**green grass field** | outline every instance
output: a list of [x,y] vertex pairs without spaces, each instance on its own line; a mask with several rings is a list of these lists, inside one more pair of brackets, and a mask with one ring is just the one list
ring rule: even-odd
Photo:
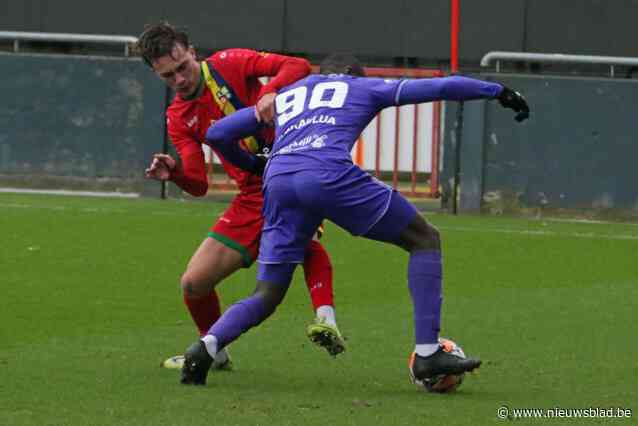
[[[335,360],[306,341],[305,327],[313,317],[306,291],[298,273],[286,301],[271,319],[230,346],[236,371],[212,374],[206,387],[186,387],[178,384],[178,372],[158,368],[162,359],[180,352],[197,337],[178,292],[178,278],[189,258],[224,205],[217,203],[0,194],[0,283],[0,425],[348,425],[473,425],[501,423],[496,412],[502,404],[513,408],[557,408],[620,407],[632,409],[634,418],[614,421],[620,424],[635,424],[638,407],[638,314],[638,225],[564,222],[485,217],[429,216],[443,233],[445,272],[442,335],[456,339],[468,353],[485,360],[478,374],[470,375],[456,394],[435,395],[417,391],[407,380],[407,357],[413,346],[411,312],[406,281],[407,256],[392,247],[353,238],[330,224],[324,242],[334,261],[338,321],[348,340],[348,351]],[[255,268],[237,273],[219,287],[226,306],[250,293],[254,285]],[[553,419],[552,424],[599,424],[610,419]],[[516,425],[547,423],[547,418],[516,421]]]

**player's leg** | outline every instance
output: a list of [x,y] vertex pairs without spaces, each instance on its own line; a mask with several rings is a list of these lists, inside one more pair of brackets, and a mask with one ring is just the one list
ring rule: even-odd
[[[198,330],[200,336],[204,335],[221,315],[220,299],[215,288],[221,281],[243,266],[244,262],[242,254],[238,251],[226,245],[212,237],[208,237],[200,245],[190,260],[185,271],[182,275],[180,282],[184,302]],[[232,363],[227,351],[223,351],[213,365],[213,369],[227,370],[232,369]],[[166,368],[179,369],[183,367],[184,355],[176,355],[165,360],[161,365]]]
[[259,273],[256,289],[252,295],[230,306],[221,317],[211,328],[207,334],[188,348],[185,353],[185,360],[180,383],[185,384],[202,385],[206,384],[207,375],[211,366],[225,347],[237,339],[242,334],[266,320],[283,300],[289,286],[296,264],[287,263],[283,264],[266,265],[264,269],[260,263],[259,270],[267,269],[268,273],[264,276]]
[[[326,217],[355,235],[361,235],[368,238],[397,245],[409,252],[408,283],[414,307],[414,320],[416,344],[418,371],[419,379],[436,374],[444,374],[448,371],[468,371],[480,365],[480,361],[471,359],[465,360],[453,356],[441,358],[438,341],[441,301],[441,267],[440,236],[438,231],[421,217],[414,206],[398,193],[356,167],[352,167],[332,177],[327,171],[318,180],[318,184],[330,189],[330,209],[325,211]],[[431,355],[425,368],[421,368],[424,355]]]
[[316,314],[315,321],[307,327],[307,335],[313,343],[327,350],[330,355],[335,356],[345,351],[345,341],[337,325],[334,304],[332,266],[327,252],[317,239],[313,239],[307,247],[303,263],[304,269],[305,281],[309,291]]
[[204,335],[212,325],[221,315],[220,302],[215,287],[225,278],[243,266],[242,255],[237,251],[225,245],[212,237],[208,237],[200,245],[190,260],[187,267],[180,280],[184,301],[198,329],[200,336]]
[[209,354],[215,358],[218,351],[226,346],[248,330],[260,324],[276,311],[277,306],[282,302],[290,284],[296,264],[292,263],[259,265],[258,270],[256,288],[252,295],[230,306],[221,318],[211,328],[201,340],[206,344]]
[[387,242],[400,246],[409,253],[408,274],[408,284],[414,308],[415,356],[411,358],[410,374],[413,379],[426,380],[439,374],[457,374],[479,368],[481,361],[472,358],[463,359],[445,352],[439,344],[439,338],[442,298],[442,268],[440,235],[437,229],[425,220],[407,200],[397,192],[393,192],[386,213],[364,236],[379,241]]
[[[204,240],[191,259],[182,277],[181,282],[185,302],[197,326],[200,336],[205,335],[212,325],[221,315],[218,298],[215,288],[220,282],[240,268],[250,266],[257,255],[259,238],[263,221],[261,214],[261,193],[256,197],[239,196],[234,199],[218,221],[211,227],[208,238]],[[231,369],[232,364],[226,350],[222,350],[213,364],[213,369]],[[173,368],[182,368],[184,357],[179,355],[164,361],[163,366]]]
[[336,320],[334,310],[333,279],[333,271],[331,261],[329,256],[322,244],[318,241],[313,239],[306,249],[303,264],[305,281],[307,286],[313,307],[316,312],[318,317],[323,317],[329,324],[336,325]]
[[260,244],[259,265],[256,290],[251,296],[236,303],[227,309],[222,316],[211,328],[206,335],[187,349],[181,382],[185,384],[205,384],[209,367],[219,351],[250,329],[258,325],[270,316],[283,299],[290,283],[296,264],[302,263],[305,250],[322,218],[297,209],[298,201],[295,195],[295,180],[285,177],[265,188],[264,225]]

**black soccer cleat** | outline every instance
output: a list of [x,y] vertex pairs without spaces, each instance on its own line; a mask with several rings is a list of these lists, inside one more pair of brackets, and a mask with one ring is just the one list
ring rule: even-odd
[[181,371],[181,378],[180,382],[183,384],[202,385],[206,385],[207,375],[209,370],[213,362],[213,358],[207,352],[204,342],[198,341],[192,345],[184,352],[184,364]]
[[435,353],[427,357],[423,357],[413,352],[410,362],[410,371],[412,379],[421,381],[433,378],[442,375],[459,375],[466,372],[470,372],[480,367],[482,360],[471,358],[463,358],[445,351],[443,347],[439,347]]

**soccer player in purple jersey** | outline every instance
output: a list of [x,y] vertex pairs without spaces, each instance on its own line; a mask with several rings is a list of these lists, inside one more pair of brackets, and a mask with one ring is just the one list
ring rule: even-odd
[[[502,106],[516,110],[518,122],[528,117],[529,109],[525,100],[520,94],[496,83],[457,76],[431,79],[393,80],[362,78],[363,70],[353,57],[333,56],[321,65],[321,75],[310,76],[282,89],[276,98],[275,141],[264,174],[264,224],[258,259],[257,287],[253,295],[232,305],[201,339],[186,350],[181,382],[187,384],[205,384],[208,370],[217,352],[271,315],[284,298],[296,266],[303,261],[305,248],[322,220],[328,219],[355,235],[396,245],[409,253],[408,284],[414,308],[415,347],[410,361],[410,377],[422,381],[444,374],[459,374],[479,368],[481,361],[473,358],[461,358],[445,352],[438,342],[442,296],[442,268],[440,235],[437,229],[426,221],[404,197],[353,164],[350,152],[359,135],[378,112],[389,106],[444,100],[498,99]],[[242,168],[255,171],[263,162],[240,148],[235,142],[245,135],[253,134],[261,124],[256,121],[253,108],[247,108],[219,121],[207,131],[207,141],[221,151],[227,159]]]

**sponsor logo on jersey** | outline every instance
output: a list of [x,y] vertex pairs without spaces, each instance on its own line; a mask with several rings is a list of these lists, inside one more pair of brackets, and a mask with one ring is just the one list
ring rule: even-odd
[[323,148],[326,144],[327,137],[324,135],[318,136],[313,134],[302,139],[297,141],[295,141],[277,151],[276,155],[283,154],[287,154],[312,148],[317,149]]
[[198,116],[194,116],[194,117],[190,119],[187,123],[187,125],[190,129],[191,128],[196,124],[197,124],[198,120]]
[[231,100],[232,96],[232,95],[229,90],[226,86],[221,86],[217,92],[216,93],[217,97],[219,98],[221,102],[227,102]]
[[325,140],[326,140],[326,136],[324,134],[323,136],[319,137],[312,141],[311,146],[313,148],[318,149],[322,148],[326,145]]

